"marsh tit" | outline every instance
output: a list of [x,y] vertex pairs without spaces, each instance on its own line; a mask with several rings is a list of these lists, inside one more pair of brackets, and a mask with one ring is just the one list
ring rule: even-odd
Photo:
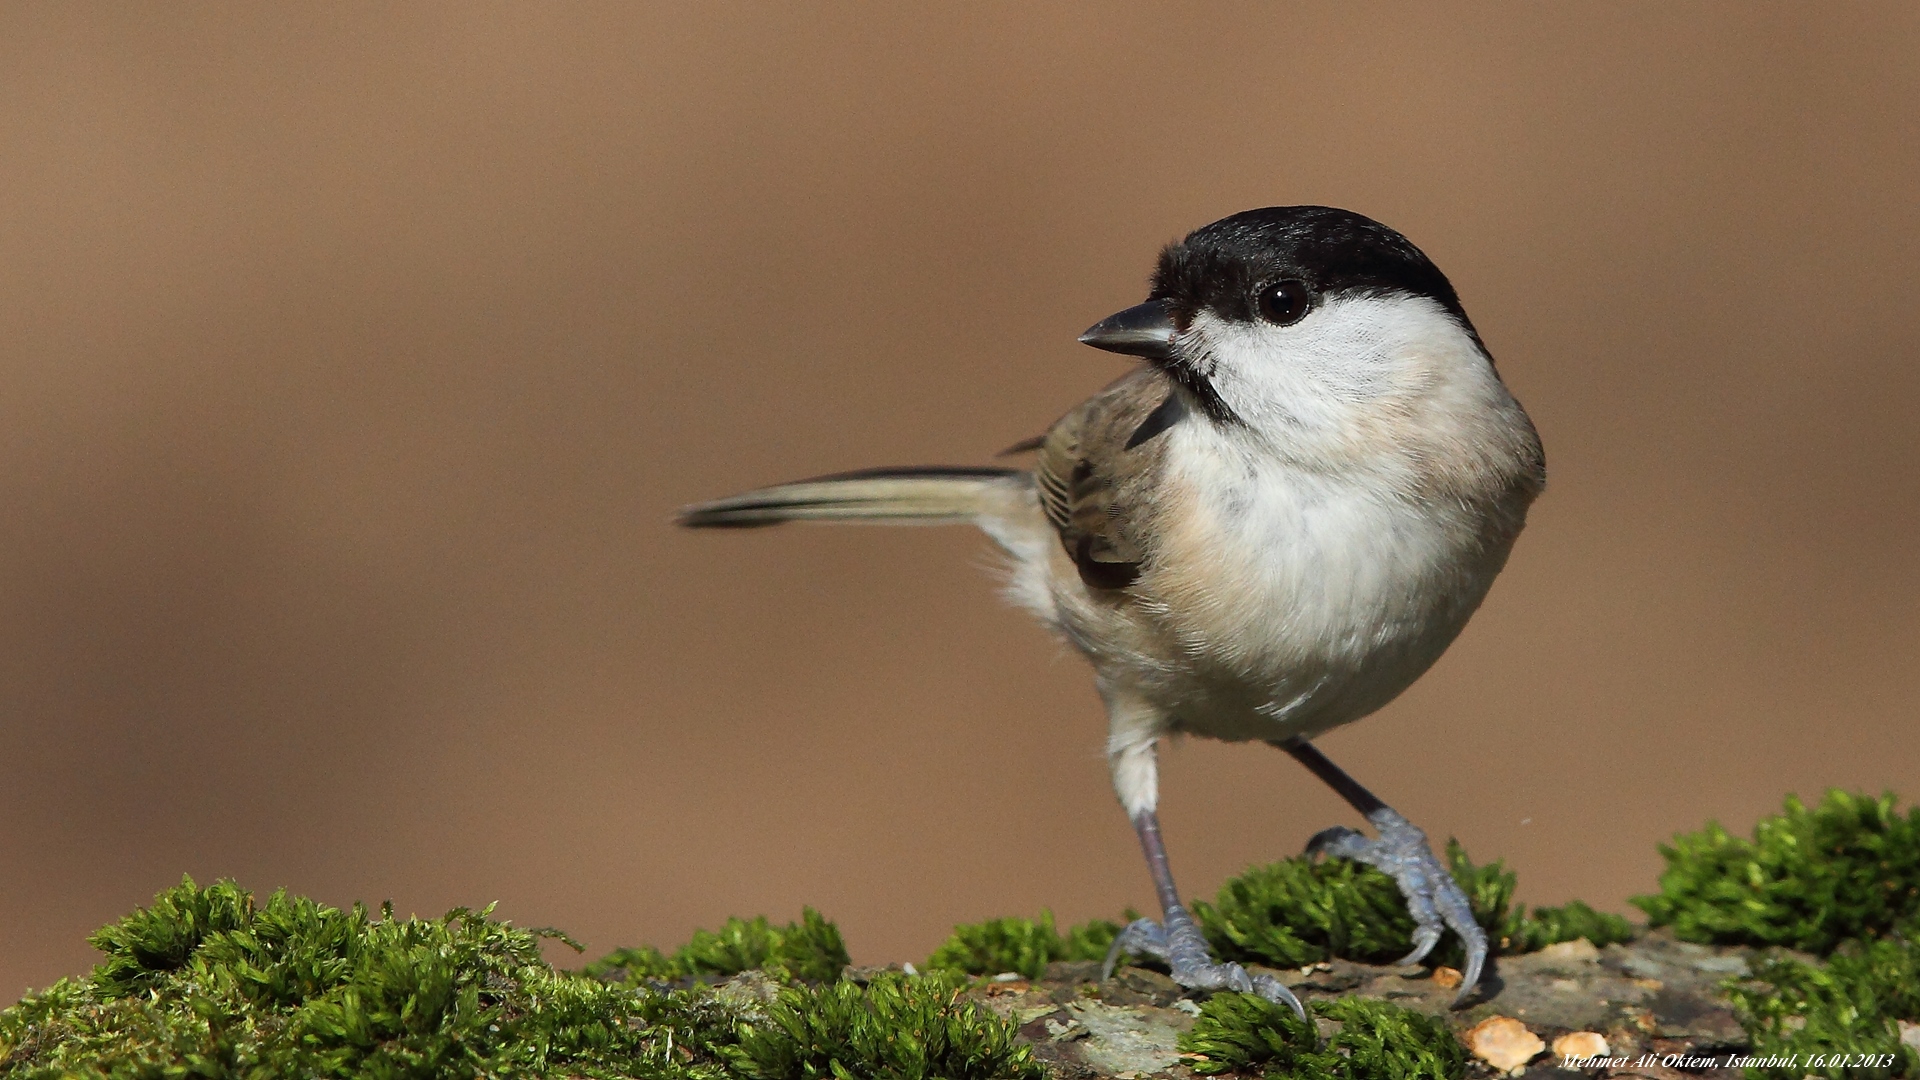
[[1406,964],[1421,961],[1451,928],[1467,952],[1458,1004],[1476,987],[1489,946],[1462,891],[1419,829],[1321,755],[1310,739],[1381,709],[1435,662],[1483,600],[1545,482],[1542,448],[1530,419],[1506,387],[1446,276],[1401,233],[1351,211],[1299,205],[1246,211],[1202,227],[1162,251],[1147,300],[1095,324],[1079,340],[1145,362],[1015,449],[1037,454],[1032,468],[881,468],[784,484],[684,508],[678,520],[689,527],[757,526],[789,521],[897,523],[972,522],[992,537],[1010,562],[1008,595],[1087,657],[1110,720],[1107,753],[1115,789],[1144,849],[1163,918],[1137,920],[1116,939],[1106,970],[1124,952],[1159,956],[1184,987],[1253,991],[1301,1009],[1279,981],[1215,960],[1177,893],[1158,826],[1156,743],[1176,733],[1279,746],[1328,784],[1375,828],[1373,838],[1339,825],[1314,836],[1309,851],[1371,863],[1396,880],[1417,926]]

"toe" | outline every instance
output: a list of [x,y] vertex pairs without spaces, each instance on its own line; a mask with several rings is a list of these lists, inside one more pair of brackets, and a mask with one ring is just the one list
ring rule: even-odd
[[1102,968],[1102,981],[1108,980],[1122,955],[1140,954],[1150,955],[1163,960],[1167,958],[1168,952],[1166,932],[1160,924],[1151,919],[1141,918],[1130,924],[1117,935],[1110,946]]
[[1430,905],[1444,925],[1459,937],[1465,954],[1462,983],[1454,1001],[1456,1007],[1466,1000],[1476,988],[1489,952],[1488,935],[1475,918],[1470,902],[1456,881],[1449,875],[1436,876]]
[[1327,856],[1357,859],[1368,850],[1370,842],[1364,834],[1345,826],[1333,826],[1322,830],[1309,839],[1305,847],[1305,853],[1311,856]]

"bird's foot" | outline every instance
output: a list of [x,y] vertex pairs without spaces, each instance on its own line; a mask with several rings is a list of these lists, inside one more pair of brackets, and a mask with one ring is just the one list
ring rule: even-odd
[[1488,953],[1488,937],[1475,919],[1468,899],[1447,868],[1432,851],[1425,833],[1388,807],[1367,815],[1380,835],[1371,839],[1351,828],[1336,825],[1317,834],[1307,843],[1308,854],[1337,856],[1372,865],[1396,880],[1416,924],[1412,951],[1397,963],[1404,965],[1418,963],[1439,943],[1444,929],[1452,929],[1461,939],[1467,953],[1461,986],[1452,1004],[1457,1008],[1476,988]]
[[1214,963],[1204,938],[1183,906],[1173,905],[1166,910],[1164,924],[1144,917],[1131,923],[1115,938],[1102,968],[1102,980],[1108,979],[1121,955],[1146,954],[1167,962],[1174,982],[1189,989],[1224,990],[1253,993],[1274,1002],[1287,1005],[1304,1020],[1307,1013],[1292,991],[1270,975],[1251,975],[1238,963]]

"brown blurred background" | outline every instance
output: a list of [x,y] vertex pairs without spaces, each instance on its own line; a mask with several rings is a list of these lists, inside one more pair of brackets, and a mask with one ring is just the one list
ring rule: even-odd
[[[995,597],[984,542],[966,529],[676,533],[674,505],[780,479],[878,463],[973,463],[1042,427],[1123,367],[1073,340],[1087,324],[1139,299],[1157,246],[1221,215],[1257,205],[1325,201],[1402,228],[1446,269],[1547,442],[1552,484],[1485,610],[1433,673],[1378,717],[1322,740],[1331,755],[1430,830],[1517,867],[1525,901],[1585,898],[1614,910],[1655,882],[1658,840],[1715,816],[1742,831],[1785,794],[1841,786],[1920,797],[1919,305],[1920,9],[1910,5],[1409,6],[594,7],[8,6],[0,24],[0,998],[91,964],[83,936],[187,873],[426,913],[494,900],[517,922],[565,926],[598,951],[627,942],[672,946],[733,912],[791,918],[808,902],[840,920],[858,959],[922,959],[955,921],[1051,908],[1074,921],[1152,898],[1099,754],[1104,725],[1084,667]],[[1193,896],[1353,815],[1280,753],[1189,742],[1167,756],[1164,807],[1176,871]]]

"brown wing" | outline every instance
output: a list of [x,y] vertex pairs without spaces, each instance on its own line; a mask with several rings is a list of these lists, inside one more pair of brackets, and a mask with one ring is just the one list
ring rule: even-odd
[[1062,418],[1043,439],[1035,472],[1041,504],[1087,587],[1104,590],[1123,590],[1136,580],[1149,549],[1149,490],[1157,478],[1162,456],[1160,434],[1185,414],[1166,377],[1144,368],[1116,382]]

